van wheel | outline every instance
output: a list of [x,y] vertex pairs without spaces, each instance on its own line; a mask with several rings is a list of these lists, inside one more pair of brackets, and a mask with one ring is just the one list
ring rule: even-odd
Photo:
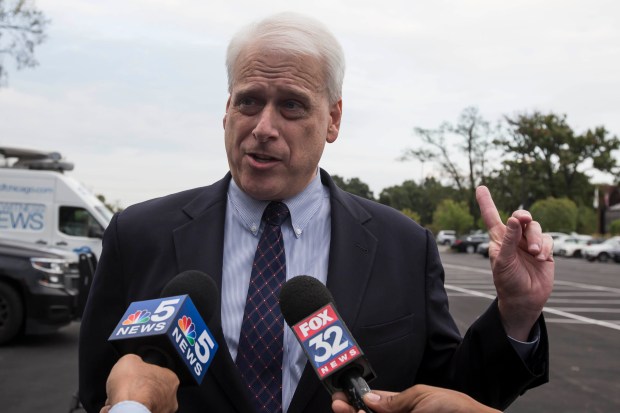
[[598,259],[601,262],[607,262],[609,259],[609,255],[607,253],[603,252],[599,254]]
[[24,312],[21,298],[15,289],[6,283],[0,282],[0,344],[6,343],[15,337],[19,332],[21,328],[24,316]]

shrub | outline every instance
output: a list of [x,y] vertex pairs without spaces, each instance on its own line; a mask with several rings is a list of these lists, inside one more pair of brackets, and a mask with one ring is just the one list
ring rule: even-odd
[[575,203],[567,198],[556,198],[550,197],[544,200],[540,200],[535,202],[530,209],[530,211],[535,220],[538,221],[545,232],[549,231],[570,233],[577,230],[578,213],[578,209]]
[[464,202],[458,203],[450,199],[444,199],[438,206],[433,215],[433,227],[441,229],[454,229],[459,234],[465,233],[471,229],[474,223],[474,219],[469,212],[468,205]]

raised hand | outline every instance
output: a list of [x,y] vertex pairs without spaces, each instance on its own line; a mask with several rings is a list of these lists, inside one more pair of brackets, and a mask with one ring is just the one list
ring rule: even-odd
[[484,185],[476,188],[476,196],[480,209],[482,218],[488,230],[489,236],[489,254],[494,282],[497,292],[499,310],[506,333],[512,338],[523,341],[527,341],[531,329],[541,313],[544,306],[552,291],[555,265],[552,254],[553,240],[549,235],[543,234],[540,224],[534,220],[527,210],[516,210],[504,225],[501,220],[490,193]]

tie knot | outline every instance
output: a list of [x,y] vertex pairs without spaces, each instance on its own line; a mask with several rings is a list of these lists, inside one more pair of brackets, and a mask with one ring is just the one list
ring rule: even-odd
[[287,206],[281,202],[273,201],[268,204],[263,214],[262,220],[268,224],[274,226],[280,226],[286,220],[289,215],[289,211]]

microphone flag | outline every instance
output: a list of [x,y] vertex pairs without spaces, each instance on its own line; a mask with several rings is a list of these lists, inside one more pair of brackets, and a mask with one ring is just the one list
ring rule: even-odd
[[159,356],[165,358],[164,367],[169,367],[178,374],[181,383],[193,382],[197,384],[201,383],[218,347],[213,335],[200,315],[188,294],[135,302],[131,303],[125,313],[108,339],[117,349],[120,354],[134,353],[139,354],[144,354],[151,350]]
[[356,362],[353,368],[359,369],[360,375],[368,380],[374,379],[374,373],[363,353],[358,346],[353,337],[333,305],[329,303],[291,327],[297,339],[300,343],[315,372],[331,393],[342,390],[337,380],[324,380],[328,377],[340,372],[344,367]]

